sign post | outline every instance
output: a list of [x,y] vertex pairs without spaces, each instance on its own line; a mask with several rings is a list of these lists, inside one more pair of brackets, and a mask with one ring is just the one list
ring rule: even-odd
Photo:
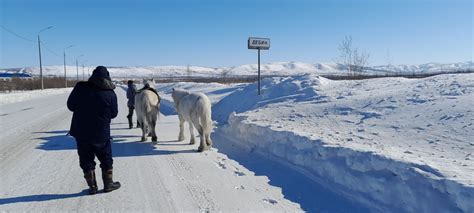
[[260,83],[261,79],[260,70],[260,50],[268,50],[270,47],[270,39],[268,38],[263,38],[249,37],[248,42],[248,49],[257,49],[258,51],[258,95],[262,94],[261,93],[261,87]]

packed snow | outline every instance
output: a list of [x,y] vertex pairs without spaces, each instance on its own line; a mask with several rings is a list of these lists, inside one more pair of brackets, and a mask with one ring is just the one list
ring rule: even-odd
[[[253,76],[257,74],[258,64],[248,64],[230,67],[219,67],[181,66],[126,66],[120,67],[108,66],[111,76],[118,78],[173,77],[184,77],[188,76],[199,77],[220,77],[224,75],[229,76]],[[261,65],[261,75],[282,76],[298,75],[309,73],[321,75],[348,75],[343,65],[335,63],[313,63],[291,62],[273,62],[271,63],[265,63]],[[415,73],[419,74],[449,72],[459,72],[474,71],[474,62],[470,61],[469,62],[449,63],[430,63],[418,65],[386,65],[368,66],[363,74],[367,75],[376,74],[380,75],[391,74],[411,74]],[[67,66],[67,74],[68,78],[74,78],[77,76],[82,79],[83,72],[86,77],[95,68],[91,66],[80,67]],[[29,74],[35,76],[39,76],[39,67],[28,67],[24,68],[0,69],[0,73],[14,73]],[[45,76],[49,76],[64,77],[64,68],[62,64],[56,66],[43,66],[43,72]]]
[[72,88],[63,88],[59,89],[51,89],[37,90],[19,91],[15,91],[3,93],[0,93],[0,105],[5,104],[19,102],[28,100],[33,99],[38,99],[47,96],[62,94],[69,94],[72,90]]
[[[87,186],[80,168],[74,139],[67,135],[72,115],[65,106],[68,94],[63,93],[1,105],[0,141],[0,212],[93,212],[97,211],[114,212],[238,212],[302,212],[300,205],[285,198],[281,188],[271,185],[267,177],[258,175],[214,149],[203,153],[197,153],[197,145],[188,145],[188,141],[177,141],[178,133],[178,119],[176,114],[162,115],[157,126],[158,144],[154,146],[151,142],[140,142],[140,129],[129,129],[126,116],[128,112],[124,90],[119,87],[116,91],[119,102],[119,116],[111,122],[113,142],[114,170],[114,180],[121,182],[122,188],[110,193],[102,193],[92,196],[87,195]],[[96,168],[99,190],[102,186],[99,168]],[[189,140],[189,134],[185,131],[185,135]]]

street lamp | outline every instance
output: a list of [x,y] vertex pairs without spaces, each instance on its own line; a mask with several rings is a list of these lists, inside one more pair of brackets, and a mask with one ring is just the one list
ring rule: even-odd
[[37,37],[38,43],[39,55],[40,71],[41,86],[41,90],[45,89],[44,88],[43,76],[42,71],[42,65],[41,52],[41,48],[40,33],[44,31],[52,28],[52,26],[50,26],[48,27],[43,29],[38,32]]
[[77,77],[77,81],[79,81],[79,77],[78,66],[78,59],[83,56],[85,55],[82,54],[77,57],[76,58],[76,67]]
[[67,87],[67,78],[66,63],[66,51],[67,49],[75,46],[76,45],[69,45],[68,47],[64,48],[63,52],[64,54],[63,53],[64,59],[64,70],[65,84],[66,89]]
[[83,82],[85,79],[84,65],[85,66],[84,64],[88,61],[86,60],[82,62],[82,76]]

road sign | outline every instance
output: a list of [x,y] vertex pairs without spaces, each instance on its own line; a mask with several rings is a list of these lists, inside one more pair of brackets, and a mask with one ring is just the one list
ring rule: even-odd
[[268,50],[270,47],[270,40],[269,38],[265,38],[249,37],[248,42],[248,49],[255,49]]
[[261,89],[260,82],[261,81],[260,74],[260,50],[268,50],[270,47],[270,40],[269,38],[265,38],[249,37],[248,40],[248,49],[257,49],[258,51],[258,95],[262,94],[261,93]]

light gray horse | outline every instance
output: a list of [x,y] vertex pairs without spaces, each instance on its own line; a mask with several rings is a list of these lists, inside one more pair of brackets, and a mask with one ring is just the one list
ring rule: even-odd
[[212,145],[212,141],[210,136],[213,126],[211,118],[211,103],[209,99],[205,94],[201,93],[191,93],[187,91],[181,90],[177,90],[173,89],[172,96],[179,118],[179,125],[180,129],[179,136],[178,140],[184,140],[184,123],[186,120],[189,124],[189,128],[191,136],[190,144],[194,144],[195,142],[193,125],[198,130],[200,137],[200,145],[197,151],[201,152],[209,149]]
[[160,102],[160,98],[155,88],[154,79],[150,79],[143,80],[144,87],[138,91],[135,96],[135,109],[138,121],[142,130],[142,136],[141,141],[146,141],[148,136],[152,136],[152,142],[157,143],[157,136],[155,130],[157,120],[159,113]]

